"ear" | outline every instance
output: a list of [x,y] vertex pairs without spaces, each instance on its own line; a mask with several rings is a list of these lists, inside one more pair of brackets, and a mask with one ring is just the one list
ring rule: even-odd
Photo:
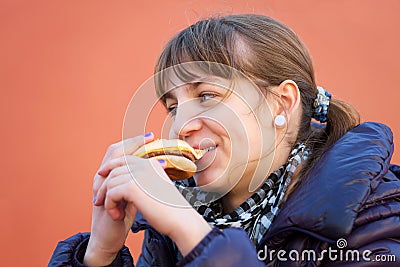
[[294,81],[290,80],[284,80],[276,89],[276,93],[280,95],[281,104],[277,115],[282,114],[282,115],[286,115],[287,119],[288,120],[289,120],[293,113],[297,111],[299,107],[300,103],[300,93],[297,85]]

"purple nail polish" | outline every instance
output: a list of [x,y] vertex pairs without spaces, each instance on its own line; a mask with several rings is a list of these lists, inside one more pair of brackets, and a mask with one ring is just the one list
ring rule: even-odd
[[152,135],[152,132],[148,132],[144,134],[144,137],[148,137]]
[[95,203],[97,199],[96,195],[95,197],[94,197],[92,202]]
[[162,164],[164,164],[166,161],[162,159],[159,159],[158,162]]

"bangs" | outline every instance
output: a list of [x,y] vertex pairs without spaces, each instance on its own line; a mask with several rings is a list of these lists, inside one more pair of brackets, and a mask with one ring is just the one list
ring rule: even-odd
[[161,100],[164,101],[163,96],[169,88],[171,90],[171,85],[176,87],[180,85],[177,80],[184,83],[200,81],[205,77],[210,76],[216,76],[229,79],[232,75],[232,68],[237,67],[234,55],[234,28],[223,23],[222,19],[213,18],[208,20],[200,21],[177,34],[173,39],[169,41],[159,58],[155,70],[155,81],[156,91]]

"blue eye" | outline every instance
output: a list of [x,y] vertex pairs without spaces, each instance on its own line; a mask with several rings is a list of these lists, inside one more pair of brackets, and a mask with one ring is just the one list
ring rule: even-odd
[[213,98],[216,97],[216,94],[210,93],[204,93],[200,95],[200,102],[204,102]]

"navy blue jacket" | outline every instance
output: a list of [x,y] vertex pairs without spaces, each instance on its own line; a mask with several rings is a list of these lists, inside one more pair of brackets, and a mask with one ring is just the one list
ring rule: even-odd
[[[389,164],[393,151],[393,137],[389,128],[379,123],[364,123],[349,131],[324,153],[322,157],[284,203],[268,232],[261,241],[257,248],[252,244],[244,231],[239,228],[231,228],[223,230],[214,229],[183,259],[173,242],[167,237],[158,233],[138,214],[132,229],[134,232],[145,230],[142,252],[136,266],[240,266],[400,266],[400,167]],[[90,233],[81,233],[59,243],[50,261],[49,266],[81,266]],[[133,266],[133,261],[128,249],[124,247],[110,266]]]

